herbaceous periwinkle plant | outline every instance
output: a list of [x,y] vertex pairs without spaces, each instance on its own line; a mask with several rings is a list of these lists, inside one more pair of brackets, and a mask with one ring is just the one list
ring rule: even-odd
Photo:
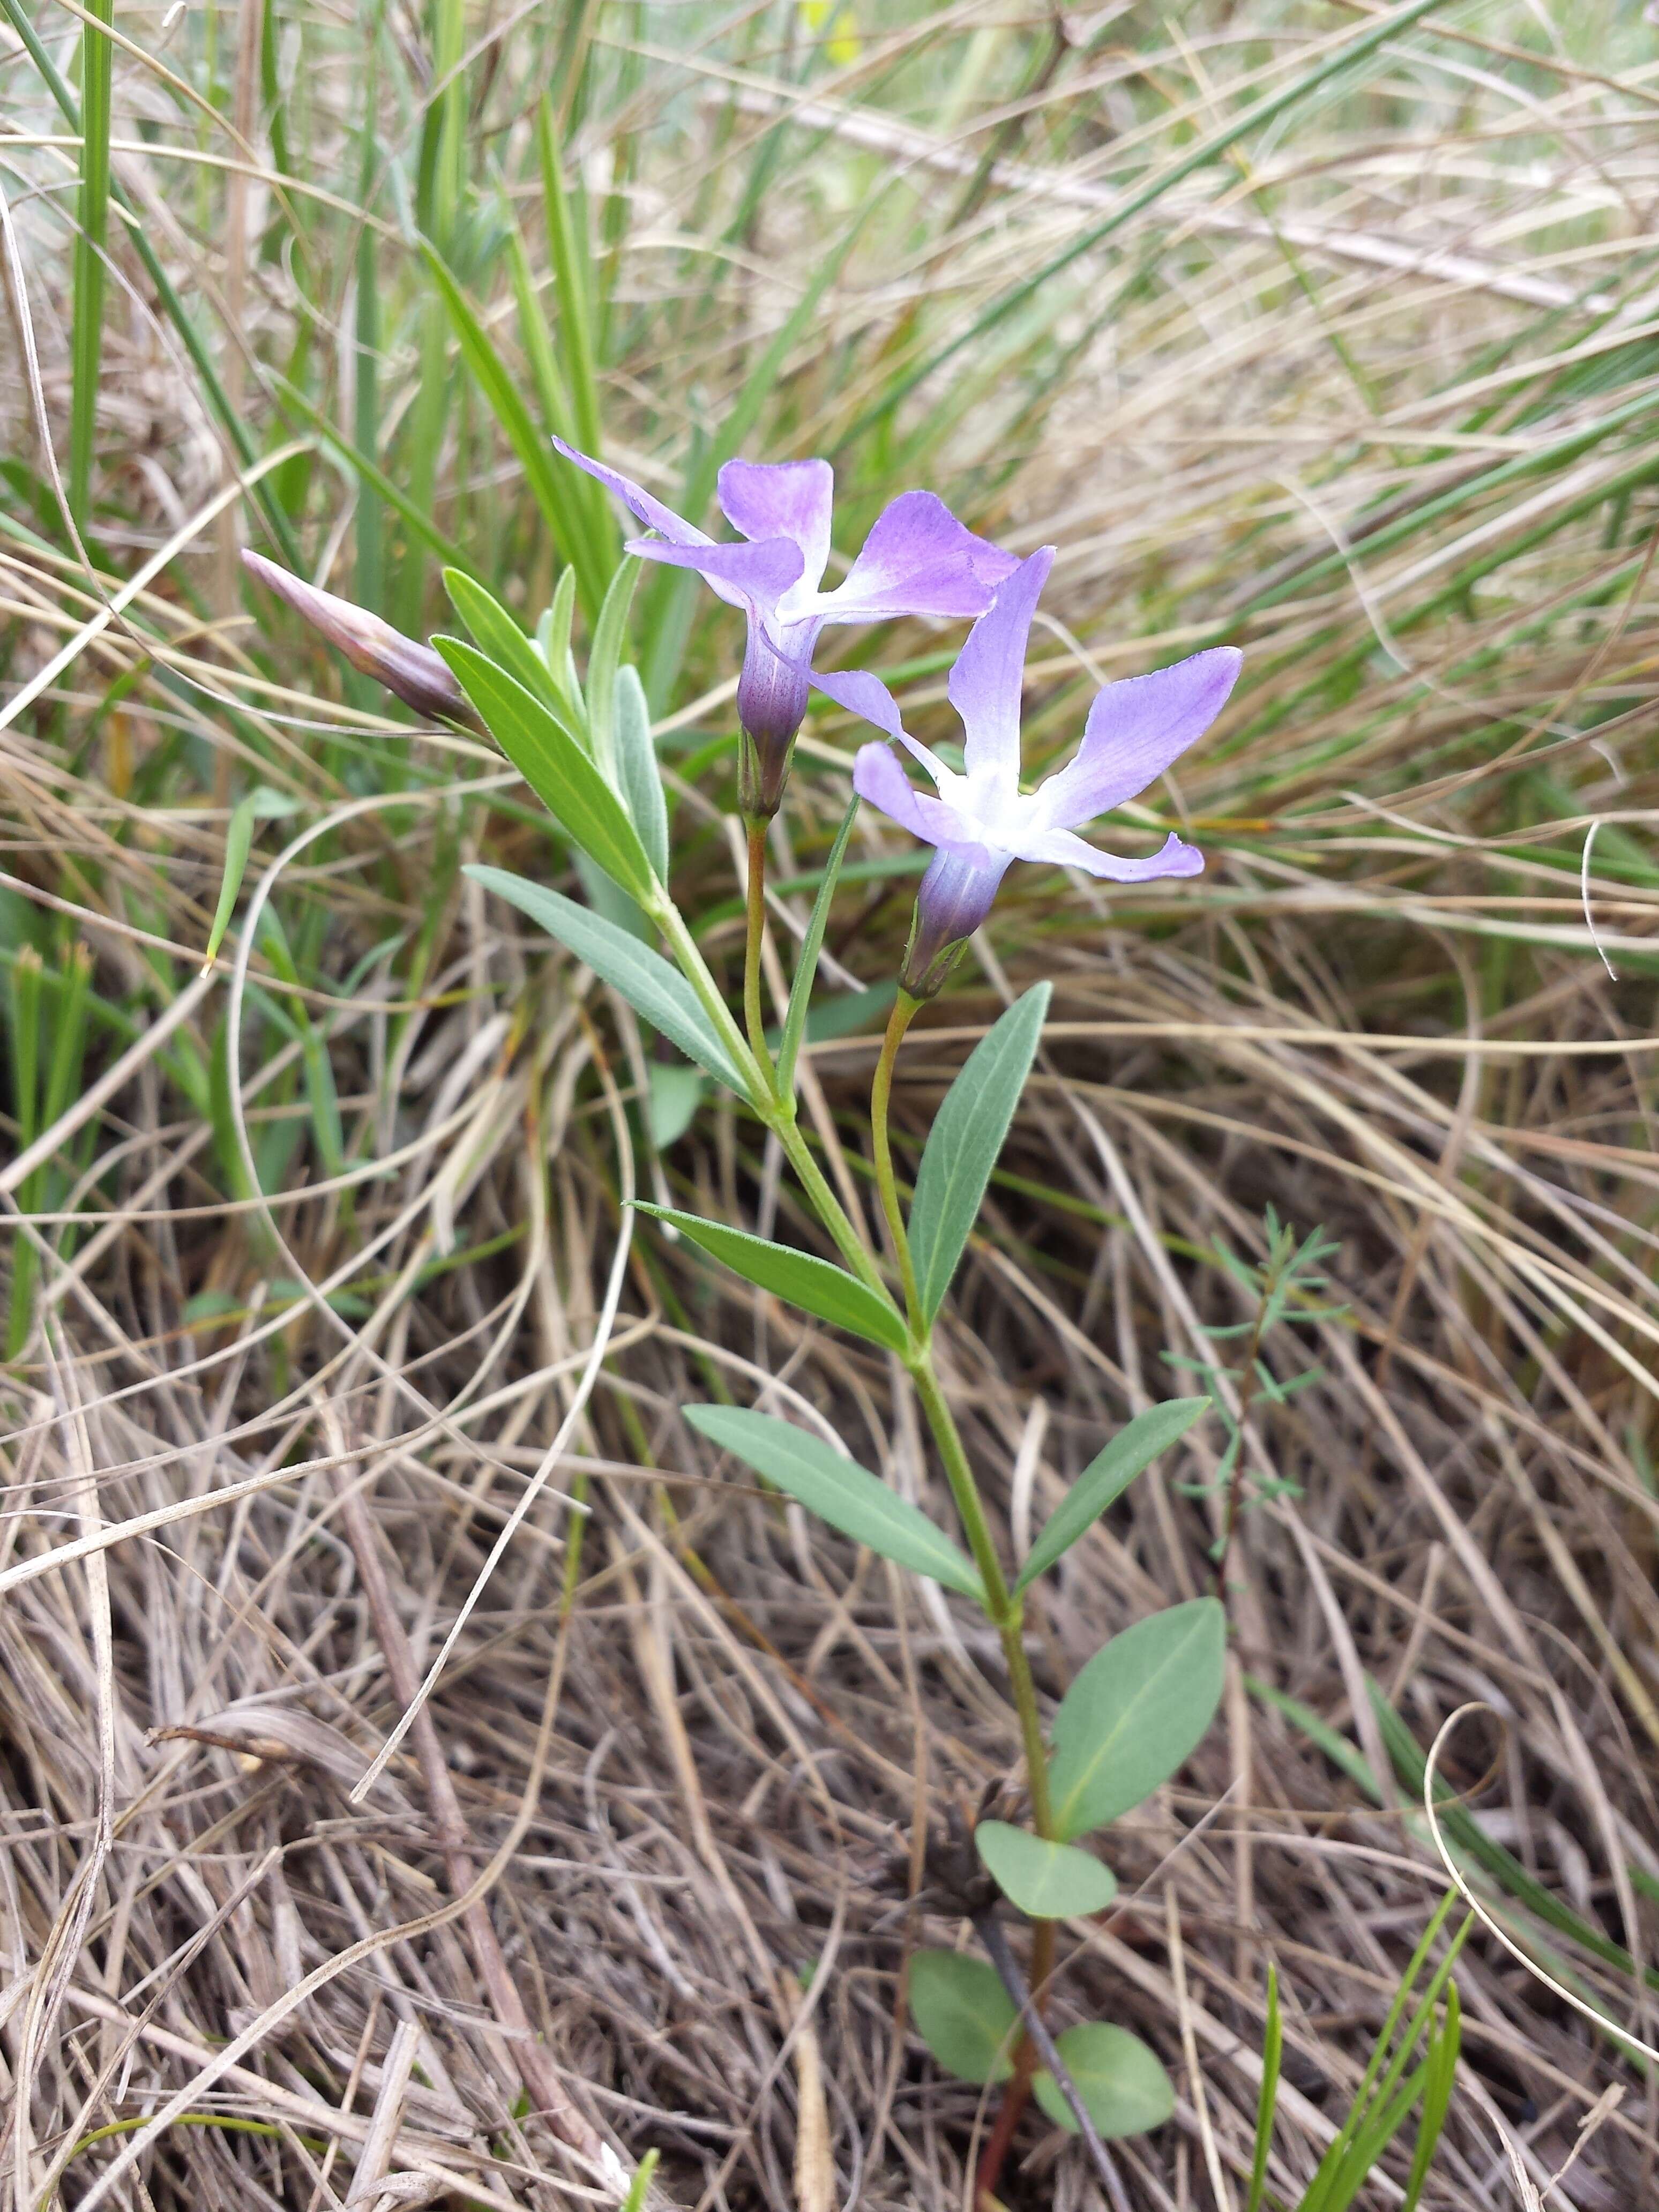
[[[981,1818],[971,1835],[970,1878],[946,1885],[979,1929],[988,1957],[925,1951],[912,1964],[913,2014],[938,2060],[969,2081],[1008,2083],[994,2142],[1003,2146],[1031,2093],[1058,2123],[1097,2138],[1154,2127],[1173,2111],[1173,2087],[1152,2051],[1118,2025],[1086,2023],[1050,2039],[1042,2018],[1060,1920],[1099,1911],[1116,1889],[1111,1869],[1085,1844],[1178,1770],[1209,1727],[1223,1688],[1224,1613],[1212,1597],[1155,1613],[1106,1643],[1076,1674],[1046,1728],[1023,1631],[1030,1593],[1134,1479],[1200,1416],[1206,1398],[1174,1399],[1129,1421],[1086,1468],[1015,1571],[1007,1565],[934,1356],[939,1321],[1037,1050],[1051,987],[1041,981],[1006,1010],[972,1053],[937,1113],[905,1208],[890,1156],[886,1115],[896,1055],[916,1009],[939,991],[1016,858],[1128,882],[1197,872],[1202,856],[1175,836],[1147,860],[1115,859],[1076,833],[1145,788],[1207,728],[1227,699],[1240,659],[1220,649],[1100,691],[1073,759],[1029,795],[1020,789],[1022,685],[1029,631],[1053,551],[1019,562],[966,531],[931,494],[908,492],[887,508],[836,591],[817,589],[830,550],[831,475],[823,462],[727,466],[720,501],[744,542],[716,544],[625,479],[574,453],[659,534],[633,544],[597,622],[582,679],[569,651],[571,591],[562,588],[533,636],[478,585],[453,573],[446,580],[470,639],[404,640],[358,609],[258,566],[339,647],[416,708],[487,730],[545,804],[574,846],[589,903],[492,866],[470,871],[479,882],[550,933],[761,1122],[780,1146],[838,1258],[832,1260],[668,1207],[641,1206],[750,1282],[891,1355],[914,1387],[954,1503],[961,1542],[817,1434],[762,1412],[712,1405],[685,1409],[694,1428],[835,1528],[978,1607],[1000,1639],[1023,1754],[1024,1820]],[[670,890],[669,816],[639,681],[621,653],[638,556],[693,566],[749,617],[742,680],[740,805],[752,833],[780,805],[812,684],[888,733],[858,754],[855,787],[802,942],[775,1050],[759,1019],[763,908],[751,897],[744,996],[747,1021],[737,1018]],[[817,960],[860,798],[933,846],[872,1088],[872,1125],[882,1237],[836,1196],[797,1116],[797,1072]],[[825,621],[878,622],[905,613],[975,618],[949,682],[967,740],[960,774],[909,737],[890,692],[869,673],[817,673],[811,654]],[[1004,1900],[1034,1923],[1030,1968],[1023,1980],[996,1916]],[[911,784],[902,755],[918,761],[934,789]]]

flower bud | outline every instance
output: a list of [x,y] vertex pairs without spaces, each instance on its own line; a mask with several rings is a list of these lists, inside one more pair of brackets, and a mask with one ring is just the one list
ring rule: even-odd
[[787,781],[793,744],[807,708],[810,682],[810,665],[780,655],[765,635],[760,623],[751,619],[737,696],[741,736],[739,773],[739,808],[745,820],[768,819],[778,811]]
[[939,849],[927,867],[919,889],[899,988],[920,1001],[934,998],[943,988],[959,959],[968,939],[986,920],[1012,855],[983,861],[969,861],[946,849]]
[[349,601],[315,586],[246,549],[241,557],[249,572],[291,605],[359,672],[373,678],[421,716],[478,726],[477,715],[446,663],[432,647],[404,636],[379,617]]

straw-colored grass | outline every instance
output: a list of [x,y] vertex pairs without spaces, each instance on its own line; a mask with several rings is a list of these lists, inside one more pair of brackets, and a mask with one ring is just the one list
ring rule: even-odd
[[[647,1070],[626,1012],[458,875],[483,852],[561,881],[569,861],[483,744],[384,719],[270,601],[245,601],[239,542],[279,552],[398,622],[442,623],[446,544],[534,616],[574,552],[586,592],[615,546],[614,522],[549,471],[544,431],[600,423],[607,453],[674,495],[705,496],[715,447],[835,455],[847,499],[845,547],[894,489],[926,480],[1019,550],[1061,546],[1029,698],[1031,759],[1070,745],[1092,685],[1231,637],[1248,652],[1226,720],[1139,817],[1180,821],[1212,856],[1205,877],[1112,900],[1035,870],[907,1048],[895,1097],[901,1169],[1000,1005],[1042,975],[1056,983],[1040,1073],[1026,1098],[944,1342],[956,1404],[1016,1550],[1106,1434],[1248,1315],[1216,1253],[1260,1254],[1264,1206],[1337,1238],[1344,1311],[1267,1348],[1280,1376],[1318,1364],[1303,1392],[1252,1416],[1251,1481],[1297,1486],[1246,1512],[1231,1601],[1237,1631],[1224,1716],[1179,1783],[1121,1825],[1121,1910],[1072,1932],[1055,2019],[1118,2018],[1170,2064],[1174,2124],[1116,2148],[1132,2212],[1243,2204],[1275,1961],[1286,2008],[1273,2189],[1291,2205],[1340,2119],[1407,1960],[1448,1875],[1423,1813],[1420,1759],[1437,1754],[1462,1877],[1534,1968],[1479,1929],[1458,1965],[1465,2061],[1424,2200],[1620,2212],[1653,2200],[1659,2117],[1642,2063],[1585,2010],[1659,2044],[1659,1503],[1655,1498],[1659,47],[1637,7],[119,9],[104,197],[41,62],[77,114],[98,13],[5,0],[0,184],[12,368],[0,406],[1,888],[11,1164],[1,1170],[12,1379],[0,1548],[0,1998],[9,2201],[188,2209],[613,2203],[637,2160],[664,2203],[702,2208],[957,2205],[990,2118],[904,2026],[907,1946],[962,1931],[905,1896],[916,1821],[941,1823],[1017,1770],[995,1650],[953,1606],[738,1484],[679,1415],[706,1395],[825,1417],[902,1491],[941,1501],[902,1376],[691,1259],[621,1203],[637,1187],[805,1238],[808,1231],[749,1124],[711,1103],[659,1156],[633,1109]],[[671,579],[642,593],[635,645],[663,720],[684,901],[736,981],[730,617]],[[1206,1585],[1219,1430],[1205,1426],[1073,1553],[1033,1626],[1050,1694],[1107,1632]],[[843,805],[856,731],[817,713],[774,867],[782,945]],[[897,840],[866,817],[833,929],[837,975],[893,975],[908,908]],[[872,1044],[842,1038],[811,1058],[813,1126],[856,1193]],[[1078,2152],[1028,2120],[1005,2188],[1018,2205],[1103,2202]],[[268,793],[223,949],[198,979],[238,815]],[[858,638],[940,699],[953,633]],[[358,1796],[413,1684],[447,1651],[422,1717]],[[1401,2202],[1410,2130],[1358,2202]],[[538,101],[567,198],[544,196]]]

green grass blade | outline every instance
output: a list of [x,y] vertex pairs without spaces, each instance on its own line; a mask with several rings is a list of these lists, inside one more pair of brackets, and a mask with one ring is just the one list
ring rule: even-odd
[[[410,532],[446,565],[471,576],[478,572],[460,548],[433,525],[429,516],[373,459],[343,435],[300,388],[278,374],[271,381],[284,406],[293,410],[321,442],[395,511]],[[289,561],[298,573],[305,574],[305,565],[295,553]],[[418,612],[410,634],[419,629]]]
[[1282,2058],[1282,2025],[1276,1967],[1270,1962],[1268,1969],[1267,2008],[1262,2058],[1262,2072],[1257,2105],[1253,2163],[1247,2212],[1261,2212],[1267,2172]]
[[584,574],[586,548],[571,530],[571,502],[557,459],[545,434],[535,422],[520,389],[520,380],[508,368],[444,259],[428,240],[420,248],[467,368],[513,449],[554,542],[575,568],[585,605],[595,615],[601,598],[590,565]]
[[1442,3],[1442,0],[1408,0],[1330,53],[1308,76],[1251,104],[1231,123],[1194,144],[1186,154],[1129,192],[1109,215],[1086,228],[905,374],[893,378],[878,400],[863,412],[842,435],[848,444],[890,415],[902,398],[1052,284],[1057,276],[1195,173],[1221,158],[1230,149],[1310,96],[1339,74],[1352,68]]
[[592,457],[601,453],[602,430],[588,273],[591,259],[584,240],[579,239],[570,197],[565,184],[556,114],[550,97],[544,96],[538,107],[536,133],[548,240],[558,300],[578,445]]
[[84,532],[88,522],[100,368],[108,210],[111,180],[109,146],[112,90],[112,44],[106,31],[113,24],[112,0],[88,0],[81,34],[82,101],[78,223],[75,247],[69,500],[77,526]]
[[1416,2212],[1449,2110],[1461,2048],[1461,2006],[1455,1982],[1448,1986],[1445,2023],[1431,2042],[1424,2084],[1422,2116],[1401,2212]]
[[795,1072],[803,1038],[817,963],[845,854],[860,802],[855,794],[849,803],[832,846],[797,962],[781,1037],[777,1066],[780,1096],[787,1099],[793,1096]]

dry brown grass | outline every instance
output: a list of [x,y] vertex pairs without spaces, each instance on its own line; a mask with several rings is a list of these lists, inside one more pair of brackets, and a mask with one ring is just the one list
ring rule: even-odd
[[[259,661],[246,624],[212,628],[220,557],[199,560],[191,592],[170,568],[3,727],[5,869],[91,948],[100,996],[131,1022],[97,1030],[76,1123],[39,1149],[73,1163],[56,1213],[16,1212],[29,1157],[0,1172],[9,1239],[32,1240],[42,1266],[42,1317],[14,1388],[0,1535],[0,1930],[8,2185],[21,2211],[616,2201],[617,2157],[660,2148],[665,2201],[709,2209],[954,2206],[967,2197],[977,2094],[945,2081],[906,2033],[906,1947],[963,1932],[905,1899],[915,1823],[940,1820],[1016,1771],[993,1643],[937,1595],[730,1479],[678,1410],[717,1390],[830,1421],[870,1466],[944,1515],[902,1376],[724,1281],[649,1233],[623,1250],[627,1192],[665,1182],[780,1234],[806,1236],[787,1183],[745,1123],[714,1108],[659,1162],[629,1113],[629,1020],[453,874],[458,842],[546,869],[540,832],[489,813],[495,757],[459,738],[409,739],[416,791],[350,796],[324,669]],[[1121,2018],[1155,2044],[1181,2093],[1175,2125],[1116,2149],[1132,2212],[1243,2203],[1268,1962],[1287,2008],[1275,2186],[1288,2191],[1343,2116],[1404,1962],[1446,1884],[1419,1801],[1391,1756],[1367,1677],[1538,1880],[1648,1969],[1659,1892],[1659,1598],[1655,1595],[1654,583],[1650,414],[1626,434],[1542,459],[1651,389],[1652,100],[1642,69],[1597,71],[1566,42],[1512,102],[1503,37],[1449,30],[1425,93],[1408,53],[1378,113],[1315,131],[1221,193],[1212,173],[1119,241],[1114,278],[1158,248],[1029,422],[998,411],[997,376],[965,406],[950,465],[1020,547],[1069,547],[1044,647],[1034,748],[1074,729],[1087,673],[1165,658],[1242,609],[1251,678],[1218,741],[1180,776],[1179,799],[1214,859],[1202,882],[1139,908],[1030,875],[910,1047],[895,1093],[900,1160],[913,1159],[945,1080],[1012,990],[1056,980],[1041,1079],[1033,1084],[944,1348],[975,1462],[1017,1547],[1113,1425],[1176,1387],[1163,1352],[1243,1316],[1212,1257],[1258,1251],[1266,1204],[1340,1238],[1346,1313],[1272,1355],[1318,1381],[1251,1427],[1249,1464],[1301,1489],[1245,1516],[1234,1599],[1238,1662],[1222,1719],[1178,1784],[1122,1824],[1114,1844],[1124,1902],[1105,1923],[1077,1928],[1054,2002],[1057,2017]],[[1425,2206],[1625,2211],[1653,2201],[1659,2144],[1652,2082],[1609,2036],[1478,1933],[1459,1965],[1466,2063]],[[915,302],[959,287],[965,317],[1088,221],[1111,140],[1024,171],[891,279],[833,295],[792,360],[779,445],[832,443],[915,345]],[[90,582],[66,547],[0,543],[12,681],[37,678],[66,637],[174,529],[215,545],[220,458],[136,310],[112,342],[106,559]],[[1182,1489],[1214,1463],[1205,1428],[1072,1554],[1033,1620],[1047,1693],[1109,1632],[1206,1584],[1210,1510]],[[277,988],[246,897],[215,975],[193,984],[223,866],[224,803],[256,776],[301,803],[264,827],[249,883],[296,931],[326,915],[297,988]],[[756,114],[702,101],[663,122],[641,232],[659,243]],[[794,268],[813,171],[759,223],[692,363],[716,418],[747,365],[728,346],[749,264]],[[1472,1869],[1508,1926],[1608,2018],[1659,2043],[1642,1980],[1544,1928]],[[812,1057],[823,1143],[860,1189],[868,1042]],[[305,1006],[325,1042],[346,1132],[331,1181],[315,1150],[301,1059],[264,1009]],[[21,206],[28,295],[51,419],[66,376],[54,234]],[[848,893],[840,957],[861,979],[892,973],[909,879]],[[1062,2212],[1103,2201],[1083,2161],[1028,2123],[1011,2197]],[[647,451],[683,390],[642,349],[609,386],[619,451]],[[821,852],[850,732],[817,727],[789,830],[793,855]],[[689,903],[729,898],[717,789],[683,791]],[[171,1073],[229,1011],[229,1078],[216,1127]],[[276,358],[297,282],[280,264],[245,271],[256,356]],[[359,1801],[352,1793],[465,1612],[423,1717]],[[268,1201],[246,1189],[248,1146],[287,1116],[301,1148]],[[677,705],[724,678],[724,630],[696,635]],[[1295,1701],[1347,1746],[1346,1770],[1246,1676]],[[1304,294],[1267,218],[1316,230]],[[630,276],[634,305],[675,294],[656,246]],[[63,151],[13,143],[33,188],[56,190]],[[1034,166],[1085,92],[1039,100]],[[134,771],[183,732],[181,768],[135,799]],[[213,258],[186,226],[162,235],[181,269]],[[1000,106],[971,110],[958,142],[976,159]],[[1577,862],[1585,864],[1608,975],[1586,934]],[[1492,484],[1474,471],[1516,455],[1536,471]],[[1432,518],[1397,543],[1375,511]],[[122,156],[129,179],[167,181],[155,157]]]

